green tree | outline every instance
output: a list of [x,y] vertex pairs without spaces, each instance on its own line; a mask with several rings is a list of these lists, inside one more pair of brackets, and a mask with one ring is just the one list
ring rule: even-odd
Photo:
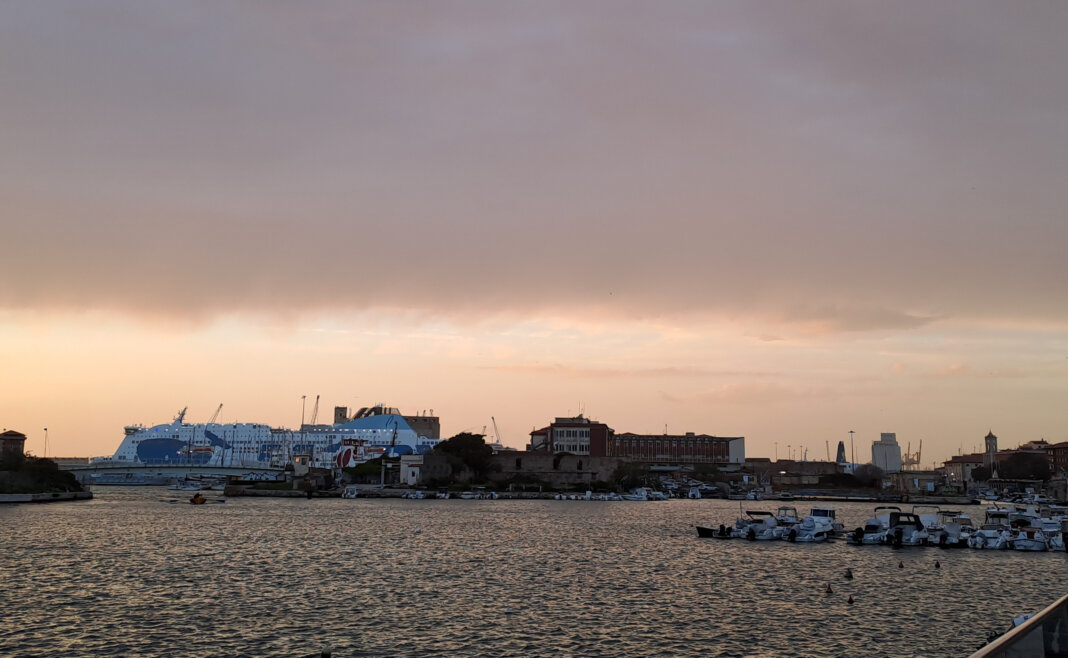
[[971,482],[984,482],[990,479],[992,474],[990,468],[985,466],[980,466],[971,470],[970,475]]
[[1013,454],[998,465],[998,472],[1000,477],[1006,479],[1016,479],[1049,480],[1051,476],[1047,457],[1043,454],[1029,453],[1018,453]]
[[866,487],[879,486],[884,475],[883,470],[872,464],[866,464],[857,466],[853,474],[859,484]]
[[645,464],[630,462],[622,462],[617,467],[613,473],[612,480],[620,489],[625,491],[637,487],[645,485],[649,472],[649,466]]
[[463,432],[438,444],[434,450],[456,460],[461,465],[470,470],[475,481],[482,481],[486,480],[494,465],[492,448],[486,444],[483,435]]

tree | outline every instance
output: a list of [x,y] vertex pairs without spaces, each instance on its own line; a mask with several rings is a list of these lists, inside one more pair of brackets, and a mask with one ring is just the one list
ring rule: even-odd
[[649,473],[649,467],[645,464],[630,462],[621,462],[613,472],[612,479],[623,491],[644,485]]
[[971,470],[970,477],[971,481],[976,482],[983,482],[988,481],[991,477],[992,473],[990,468],[985,466],[980,466]]
[[1008,457],[1005,461],[998,464],[999,477],[1005,479],[1012,479],[1049,480],[1051,475],[1048,460],[1044,454],[1017,452]]
[[881,469],[871,464],[865,464],[856,467],[853,474],[860,485],[867,487],[876,486],[881,483],[884,473]]
[[476,481],[484,481],[494,466],[492,448],[486,444],[483,435],[463,432],[438,444],[434,450],[445,455],[470,470]]

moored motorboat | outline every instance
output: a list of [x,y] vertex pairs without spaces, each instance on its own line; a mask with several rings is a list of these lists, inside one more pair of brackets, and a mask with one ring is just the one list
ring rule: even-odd
[[1050,549],[1048,539],[1046,535],[1041,528],[1029,525],[1025,526],[1022,525],[1012,530],[1012,536],[1010,542],[1013,549],[1019,551],[1047,551]]
[[873,517],[866,520],[864,526],[856,528],[847,538],[847,542],[854,545],[877,545],[886,543],[886,534],[889,527],[890,515],[895,512],[900,512],[900,507],[894,506],[876,506]]
[[738,519],[732,529],[732,536],[752,540],[767,541],[781,538],[781,530],[772,512],[753,510],[745,511],[745,517]]
[[729,539],[733,538],[731,533],[731,529],[721,523],[718,527],[702,526],[695,526],[699,538],[704,538]]
[[927,543],[928,534],[923,522],[918,515],[913,513],[897,512],[891,512],[886,537],[886,543],[896,547],[909,546],[920,546]]
[[816,506],[811,509],[811,513],[798,524],[786,530],[783,536],[787,541],[805,543],[824,542],[842,531],[842,525],[835,520],[835,511],[834,507]]

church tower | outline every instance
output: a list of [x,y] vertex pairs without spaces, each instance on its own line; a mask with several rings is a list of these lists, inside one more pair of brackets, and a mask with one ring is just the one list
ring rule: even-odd
[[997,451],[997,438],[990,430],[985,438],[985,444],[986,450],[984,456],[984,464],[993,473],[995,466],[995,458]]

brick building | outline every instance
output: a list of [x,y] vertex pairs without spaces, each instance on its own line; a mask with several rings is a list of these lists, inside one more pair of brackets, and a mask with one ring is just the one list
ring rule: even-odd
[[1045,449],[1051,473],[1056,475],[1063,473],[1068,473],[1068,442],[1062,442],[1054,444],[1049,444]]
[[723,465],[734,464],[739,465],[745,463],[744,437],[721,437],[689,432],[681,435],[647,435],[631,433],[623,433],[617,434],[609,440],[607,456],[651,463],[686,464],[695,464],[702,463]]
[[554,454],[564,452],[576,455],[602,457],[607,456],[609,438],[614,435],[614,431],[605,424],[585,418],[582,414],[575,417],[558,417],[547,427],[531,432],[531,441],[528,447],[528,451]]
[[606,457],[653,464],[695,464],[740,465],[745,462],[744,437],[721,437],[691,432],[679,435],[651,435],[631,433],[617,433],[607,425],[579,415],[575,417],[558,417],[547,427],[532,431],[528,451],[555,454],[564,452],[579,456]]

